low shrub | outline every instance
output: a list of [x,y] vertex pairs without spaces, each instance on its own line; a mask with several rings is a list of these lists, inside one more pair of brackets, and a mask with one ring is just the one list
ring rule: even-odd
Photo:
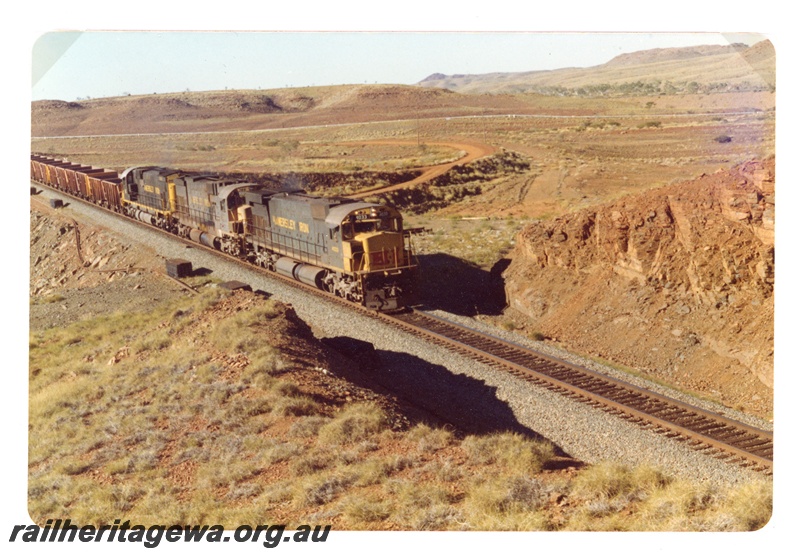
[[540,472],[545,463],[555,455],[555,451],[551,443],[547,441],[532,440],[515,433],[504,433],[495,435],[477,436],[467,436],[460,446],[465,450],[470,463],[480,465],[497,464],[519,474],[534,474]]
[[386,425],[386,418],[382,410],[376,405],[369,403],[356,403],[346,407],[330,422],[320,429],[318,439],[321,444],[343,445],[362,440],[380,431]]

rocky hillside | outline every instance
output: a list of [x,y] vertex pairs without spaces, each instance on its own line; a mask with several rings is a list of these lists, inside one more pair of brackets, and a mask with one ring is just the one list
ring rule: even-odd
[[414,86],[388,85],[377,84],[310,87],[267,90],[234,90],[170,93],[89,99],[69,102],[61,100],[40,100],[31,103],[31,123],[33,137],[135,133],[167,133],[200,131],[255,130],[267,128],[338,124],[376,120],[459,116],[483,111],[504,113],[525,111],[530,105],[525,101],[508,96],[481,98],[459,95],[446,90],[425,89]]
[[689,182],[668,186],[527,227],[520,235],[511,264],[505,274],[511,311],[522,315],[531,331],[560,341],[572,349],[622,363],[670,383],[711,396],[733,406],[769,416],[772,409],[773,362],[774,200],[774,158],[716,172]]
[[447,75],[436,73],[419,82],[420,86],[442,88],[462,93],[516,93],[529,92],[565,95],[594,95],[605,96],[639,94],[660,94],[775,89],[775,51],[771,43],[765,40],[748,47],[742,44],[723,46],[712,45],[677,48],[654,49],[623,54],[602,65],[585,68],[569,68],[546,71],[540,71],[470,75]]

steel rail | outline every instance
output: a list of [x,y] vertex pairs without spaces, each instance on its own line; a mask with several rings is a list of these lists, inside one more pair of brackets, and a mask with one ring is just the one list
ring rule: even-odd
[[411,331],[420,330],[423,335],[441,344],[486,363],[501,367],[517,376],[592,405],[601,407],[627,420],[654,430],[663,435],[685,441],[689,445],[718,457],[738,461],[742,465],[771,474],[773,462],[773,434],[727,417],[588,369],[419,311],[407,314],[385,317],[405,329]]

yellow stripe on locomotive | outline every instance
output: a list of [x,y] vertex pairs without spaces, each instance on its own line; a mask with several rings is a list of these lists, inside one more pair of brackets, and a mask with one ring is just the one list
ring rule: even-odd
[[122,176],[123,180],[122,205],[132,207],[160,217],[169,218],[176,210],[176,197],[174,179],[179,176],[180,171],[157,167],[141,167],[126,170]]

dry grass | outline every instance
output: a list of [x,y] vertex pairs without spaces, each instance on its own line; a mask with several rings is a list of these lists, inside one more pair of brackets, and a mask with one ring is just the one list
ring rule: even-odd
[[668,481],[660,472],[649,467],[641,466],[631,470],[619,464],[608,462],[603,462],[585,470],[576,479],[573,486],[574,492],[581,497],[590,498],[603,498],[610,499],[618,497],[637,498],[639,494],[665,485]]
[[419,453],[428,453],[443,449],[454,443],[454,437],[451,431],[441,428],[433,428],[423,423],[414,426],[406,435],[406,440],[415,444],[416,448]]
[[355,497],[351,496],[344,499],[341,505],[343,516],[354,529],[363,530],[367,530],[373,528],[379,528],[381,523],[387,519],[392,515],[393,505],[388,501],[378,495],[374,495],[367,498],[359,496]]
[[416,253],[421,255],[441,253],[470,263],[484,269],[488,269],[512,249],[516,241],[516,236],[528,221],[512,219],[465,219],[455,216],[446,218],[436,217],[431,213],[419,216],[407,215],[407,227],[420,227],[431,231],[424,234],[413,236],[413,242]]
[[[574,479],[539,474],[554,454],[551,444],[512,433],[462,437],[450,430],[418,424],[406,432],[391,432],[385,412],[375,403],[355,402],[330,415],[284,372],[297,364],[266,341],[269,324],[283,317],[281,305],[267,301],[227,319],[208,318],[227,298],[212,290],[194,299],[176,299],[153,314],[111,315],[62,328],[31,332],[29,508],[33,518],[68,517],[78,523],[107,524],[120,517],[144,524],[186,523],[263,524],[271,521],[319,523],[328,522],[341,529],[478,530],[753,530],[765,525],[771,511],[772,484],[765,482],[722,490],[668,478],[653,469],[601,464],[582,470]],[[244,356],[248,362],[234,371],[224,362]],[[553,495],[565,502],[556,521]]]
[[344,408],[332,421],[321,428],[318,436],[319,444],[338,446],[363,440],[372,434],[378,433],[386,424],[386,419],[381,409],[374,405],[367,403],[357,403]]
[[611,463],[602,463],[586,469],[572,483],[571,497],[575,498],[577,505],[564,529],[580,531],[748,531],[760,529],[768,522],[772,512],[772,483],[767,481],[755,481],[725,488],[703,483],[672,479],[651,468],[642,466],[630,469]]
[[492,435],[478,436],[468,436],[461,445],[467,454],[468,462],[475,465],[497,465],[507,470],[522,474],[532,475],[540,472],[544,464],[554,456],[554,448],[549,442],[530,440],[518,434],[506,433]]
[[470,488],[464,503],[464,514],[469,528],[477,530],[506,531],[546,530],[548,523],[547,514],[542,511],[548,497],[548,488],[535,478],[521,477],[500,477],[502,478],[482,479]]

